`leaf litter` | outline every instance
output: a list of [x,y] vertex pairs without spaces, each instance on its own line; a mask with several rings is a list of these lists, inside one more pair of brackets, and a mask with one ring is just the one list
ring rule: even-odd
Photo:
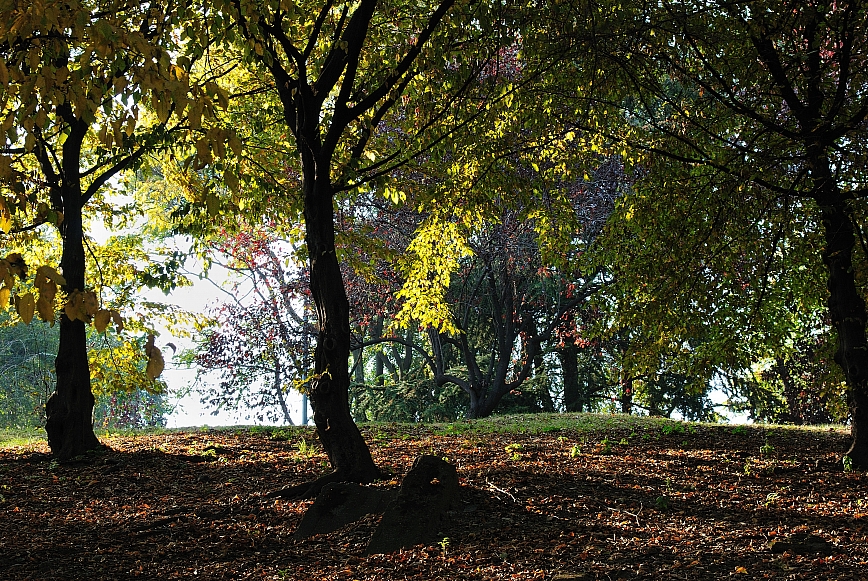
[[517,433],[446,429],[442,426],[362,425],[362,430],[387,478],[374,485],[395,489],[418,455],[429,452],[456,464],[462,487],[460,501],[449,514],[439,543],[385,555],[362,556],[380,516],[372,515],[332,533],[297,541],[292,534],[311,501],[293,502],[266,497],[267,492],[316,478],[329,468],[310,428],[225,428],[102,437],[107,449],[67,464],[54,463],[44,442],[0,450],[0,576],[8,580],[193,579],[450,580],[735,579],[868,579],[868,488],[865,473],[845,471],[840,458],[850,439],[843,429],[807,430],[772,427],[741,429],[718,425],[682,424],[690,429],[673,431],[651,421],[592,431],[562,427]]

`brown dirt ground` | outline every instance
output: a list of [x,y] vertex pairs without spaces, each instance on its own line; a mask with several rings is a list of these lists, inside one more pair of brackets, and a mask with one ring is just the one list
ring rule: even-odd
[[[266,498],[263,493],[317,477],[328,468],[311,430],[206,429],[155,435],[102,437],[109,449],[79,462],[57,465],[43,443],[0,450],[0,580],[221,579],[423,580],[592,579],[868,579],[868,486],[865,473],[845,473],[839,458],[849,439],[844,431],[676,424],[682,427],[665,431],[654,425],[619,428],[616,422],[607,432],[590,434],[569,429],[516,434],[452,433],[434,427],[372,426],[362,428],[378,464],[395,477],[375,485],[395,488],[418,454],[433,453],[457,465],[462,487],[461,500],[444,526],[442,543],[384,555],[361,556],[379,517],[373,515],[331,534],[296,541],[291,535],[310,501],[291,502]],[[813,533],[832,544],[827,553],[772,552],[768,544],[796,533]]]

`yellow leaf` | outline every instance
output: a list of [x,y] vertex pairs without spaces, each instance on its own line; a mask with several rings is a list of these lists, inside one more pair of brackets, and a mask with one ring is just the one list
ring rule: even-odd
[[55,319],[55,315],[54,302],[47,297],[40,295],[40,296],[36,303],[37,312],[42,320],[51,323],[53,323]]
[[190,128],[195,130],[201,128],[201,122],[204,103],[200,100],[194,100],[191,104],[188,111],[188,120]]
[[84,293],[76,290],[69,295],[66,305],[64,307],[64,311],[68,319],[73,320],[79,320],[84,322],[88,322],[89,318],[84,305]]
[[224,181],[226,184],[233,192],[237,192],[239,187],[238,177],[232,172],[227,169],[224,173]]
[[111,319],[111,315],[110,311],[104,309],[100,309],[94,316],[93,323],[95,329],[100,333],[104,333]]
[[146,356],[148,357],[148,361],[146,369],[146,374],[152,379],[156,379],[162,372],[164,370],[165,364],[161,351],[154,345],[155,337],[153,334],[148,336],[148,340],[145,349]]
[[27,275],[27,266],[20,253],[11,253],[5,259],[7,265],[8,271],[10,275],[18,275],[19,279],[23,280]]
[[53,268],[49,266],[40,266],[37,270],[37,278],[42,277],[48,279],[52,281],[56,284],[60,286],[65,286],[66,284],[65,278],[61,275]]
[[156,348],[149,360],[146,369],[147,376],[152,379],[159,377],[164,369],[165,365],[161,352]]
[[9,288],[5,287],[0,288],[0,308],[8,308],[9,302],[11,292]]
[[213,193],[209,192],[206,199],[206,207],[208,214],[212,217],[216,216],[220,214],[220,203],[219,198],[215,195]]
[[124,327],[123,320],[118,311],[114,310],[110,311],[112,321],[116,324],[115,325],[116,330],[119,334],[123,329]]
[[210,149],[210,146],[207,140],[203,138],[199,140],[195,143],[195,146],[197,153],[198,158],[205,164],[211,163],[213,159]]
[[170,105],[166,99],[155,98],[152,102],[152,104],[160,122],[161,123],[166,123],[168,119],[171,112]]
[[224,141],[224,137],[222,134],[218,134],[215,141],[212,141],[212,145],[217,156],[222,159],[226,157],[226,150]]
[[187,73],[184,69],[177,65],[171,65],[171,73],[175,78],[179,80],[183,80],[187,78]]
[[132,137],[135,131],[136,125],[136,120],[133,116],[129,116],[126,121],[126,123],[124,127],[124,131],[128,137]]
[[8,234],[10,232],[12,224],[11,218],[11,214],[2,199],[0,199],[0,230],[2,230],[4,234]]
[[57,292],[57,285],[52,281],[44,278],[41,283],[37,285],[39,293],[39,299],[44,301],[48,304],[53,305]]
[[224,110],[228,109],[229,105],[229,95],[227,91],[221,87],[217,86],[215,93],[219,106]]
[[22,321],[29,325],[34,315],[36,302],[34,296],[28,293],[18,298],[16,306],[18,314]]
[[99,302],[95,292],[93,291],[88,291],[83,294],[83,304],[85,311],[88,316],[93,316],[99,309]]
[[228,144],[230,148],[237,157],[241,157],[243,150],[242,142],[240,140],[237,136],[233,134],[228,140]]
[[111,143],[109,141],[108,124],[103,124],[97,134],[98,141],[107,147],[111,147]]

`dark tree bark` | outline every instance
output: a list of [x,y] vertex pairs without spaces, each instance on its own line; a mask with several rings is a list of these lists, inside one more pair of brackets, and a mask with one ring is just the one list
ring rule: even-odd
[[[60,320],[58,356],[55,361],[57,380],[55,390],[46,404],[46,430],[48,442],[54,456],[60,461],[64,461],[88,451],[98,448],[100,444],[94,433],[92,416],[95,400],[91,390],[90,375],[86,345],[86,330],[84,322],[77,320],[71,321],[62,313]],[[64,268],[64,274],[69,269]],[[70,261],[63,261],[68,265]]]
[[[55,391],[46,404],[46,428],[48,443],[54,456],[61,462],[101,446],[94,433],[92,415],[95,400],[91,390],[90,375],[87,352],[85,323],[79,320],[71,320],[62,312],[60,319],[58,356],[55,361],[57,380]],[[79,176],[79,167],[82,143],[88,127],[82,120],[71,123],[70,134],[63,146],[62,156],[63,170],[62,182],[55,185],[53,204],[63,212],[64,219],[60,226],[63,244],[61,269],[66,282],[64,289],[68,293],[76,290],[81,291],[85,288],[85,254],[83,244],[83,231],[82,214],[83,198]]]
[[817,158],[812,165],[812,173],[819,190],[816,198],[821,211],[826,245],[821,255],[828,272],[828,307],[832,323],[837,333],[837,345],[835,360],[844,372],[848,388],[848,400],[851,424],[852,444],[846,455],[850,457],[854,466],[868,467],[868,342],[866,338],[866,312],[865,303],[856,286],[852,257],[855,246],[854,226],[847,206],[849,202],[832,179],[828,160]]
[[628,415],[632,413],[633,401],[633,378],[631,377],[622,379],[621,386],[622,391],[620,397],[621,412]]
[[336,253],[333,212],[333,197],[328,177],[328,164],[319,165],[312,159],[314,166],[326,168],[324,172],[305,180],[305,209],[306,243],[310,258],[310,286],[319,321],[319,328],[315,350],[314,377],[309,386],[308,393],[314,412],[314,419],[320,439],[335,472],[328,477],[329,481],[351,481],[363,483],[371,482],[380,476],[380,472],[374,463],[367,445],[351,416],[348,396],[350,382],[348,364],[350,346],[349,305]]
[[568,412],[580,412],[584,411],[584,404],[579,383],[578,358],[578,347],[574,344],[568,344],[556,351],[561,364],[564,409]]

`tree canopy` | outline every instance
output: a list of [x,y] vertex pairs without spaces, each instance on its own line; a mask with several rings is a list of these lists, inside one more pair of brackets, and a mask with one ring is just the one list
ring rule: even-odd
[[651,3],[638,9],[647,22],[624,69],[628,86],[617,108],[632,128],[624,141],[640,150],[644,175],[612,224],[613,259],[628,267],[618,271],[625,294],[620,304],[629,328],[643,319],[651,341],[638,343],[648,358],[665,356],[665,350],[687,349],[699,369],[713,360],[735,366],[750,364],[751,357],[772,356],[795,341],[826,298],[830,325],[837,337],[836,360],[846,378],[854,440],[849,454],[859,465],[868,463],[868,445],[862,440],[866,420],[864,271],[863,220],[865,133],[868,104],[865,97],[866,6],[861,2],[734,2]]
[[[200,362],[230,370],[216,403],[240,395],[256,374],[269,373],[267,393],[286,409],[284,395],[291,384],[309,393],[319,434],[335,473],[285,494],[311,495],[331,480],[371,481],[380,474],[351,416],[351,358],[358,383],[424,381],[426,403],[447,383],[464,391],[470,416],[486,415],[527,381],[561,385],[557,398],[547,386],[534,406],[582,410],[604,397],[624,411],[713,417],[707,391],[718,383],[763,418],[840,418],[839,399],[846,392],[855,441],[848,454],[857,465],[868,465],[868,364],[865,304],[866,82],[868,11],[862,2],[715,1],[607,3],[388,2],[209,1],[187,5],[57,1],[0,4],[0,229],[3,233],[0,302],[27,323],[36,316],[59,327],[56,392],[48,404],[47,429],[54,454],[65,460],[99,444],[92,431],[93,386],[154,382],[166,361],[143,325],[123,335],[123,312],[140,284],[173,285],[182,257],[176,254],[149,268],[141,233],[119,235],[96,247],[87,238],[88,221],[115,221],[130,205],[155,204],[164,215],[148,215],[150,231],[191,236],[193,249],[209,260],[208,248],[220,247],[259,294],[259,302],[224,308],[224,329],[211,331],[202,343]],[[88,368],[88,324],[105,336],[91,362],[108,353],[126,353],[118,373]],[[113,264],[113,275],[95,274],[89,262]],[[125,187],[124,176],[142,177],[145,187]]]

